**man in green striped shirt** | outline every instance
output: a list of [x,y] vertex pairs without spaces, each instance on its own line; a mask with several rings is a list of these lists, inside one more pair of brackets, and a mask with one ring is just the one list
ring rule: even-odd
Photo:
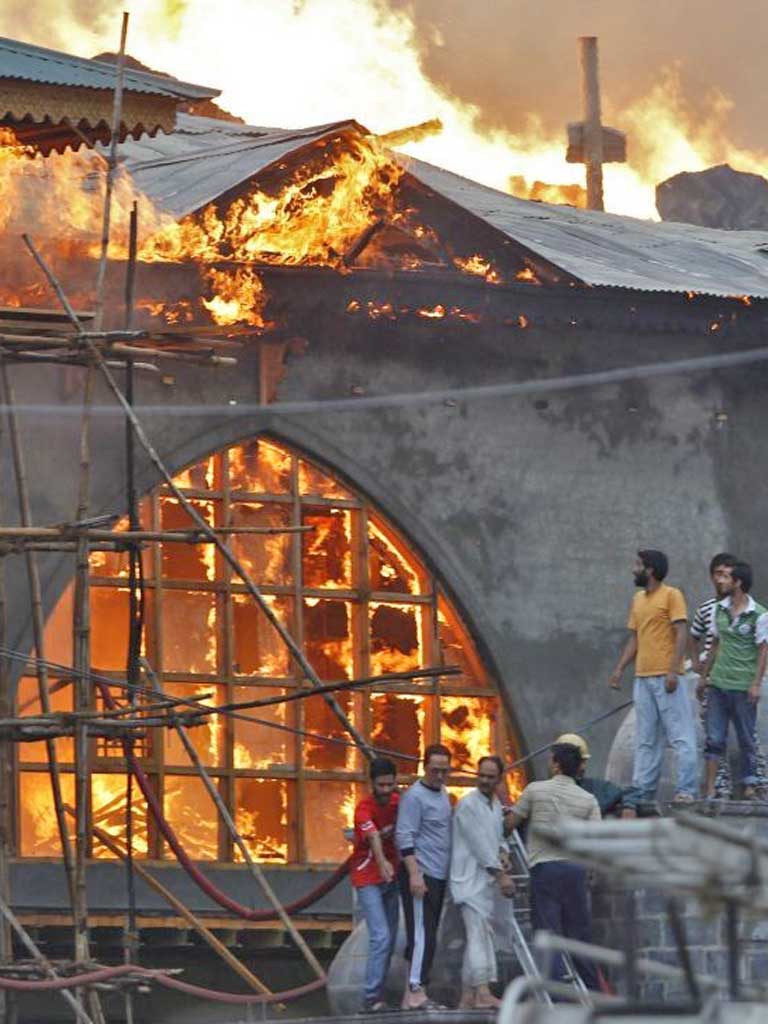
[[741,769],[744,799],[754,799],[757,774],[755,739],[756,712],[768,660],[768,610],[751,598],[752,570],[747,563],[739,562],[731,567],[721,589],[726,596],[716,605],[712,625],[713,641],[696,690],[701,697],[705,688],[709,688],[706,718],[706,741],[704,754],[706,762],[706,796],[713,799],[718,761],[725,754],[729,724],[733,721],[741,752]]

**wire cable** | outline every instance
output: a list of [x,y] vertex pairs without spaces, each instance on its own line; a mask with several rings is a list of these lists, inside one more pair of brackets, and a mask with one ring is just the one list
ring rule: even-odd
[[[328,412],[358,412],[372,409],[389,408],[523,396],[607,385],[632,380],[733,368],[768,361],[768,347],[735,352],[650,363],[593,372],[487,385],[474,385],[425,391],[272,403],[266,406],[249,402],[230,404],[137,405],[132,407],[137,415],[189,416],[227,418],[256,415],[262,418],[277,415],[314,414]],[[34,416],[80,414],[79,406],[45,403],[26,403],[15,406],[16,413]],[[118,407],[111,405],[94,405],[91,410],[92,415],[115,417],[123,415]],[[0,413],[8,408],[0,404]]]

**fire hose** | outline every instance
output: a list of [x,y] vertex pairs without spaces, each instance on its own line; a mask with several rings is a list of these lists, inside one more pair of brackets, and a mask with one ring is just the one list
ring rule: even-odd
[[[212,900],[235,915],[249,921],[271,921],[278,917],[273,909],[253,910],[241,904],[222,891],[201,872],[190,858],[172,827],[165,817],[160,803],[128,740],[123,740],[124,752],[146,801],[147,805],[161,832],[182,867],[202,891]],[[325,880],[306,894],[283,908],[289,914],[298,913],[312,905],[337,886],[348,872],[349,857]],[[106,706],[113,710],[118,707],[106,683],[96,680]]]
[[44,979],[28,980],[0,977],[0,989],[21,992],[38,992],[71,989],[87,985],[102,984],[125,975],[130,975],[154,981],[163,986],[211,1001],[233,1004],[267,1004],[292,1001],[325,987],[325,979],[316,979],[304,985],[286,991],[255,995],[221,992],[184,982],[164,972],[140,967],[130,964],[102,968],[81,974]]

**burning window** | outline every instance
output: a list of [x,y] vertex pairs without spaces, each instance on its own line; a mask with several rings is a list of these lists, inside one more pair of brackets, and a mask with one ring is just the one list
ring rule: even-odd
[[[416,774],[425,745],[442,740],[454,754],[454,787],[469,785],[477,756],[492,751],[513,759],[518,749],[467,628],[427,566],[392,525],[335,475],[273,439],[260,437],[231,446],[183,470],[175,479],[207,521],[224,526],[282,529],[302,525],[305,532],[232,533],[228,541],[278,618],[300,645],[322,681],[339,681],[431,666],[459,665],[462,675],[382,683],[370,690],[334,696],[345,715],[374,747],[393,753],[404,781]],[[366,784],[365,764],[337,716],[321,696],[240,709],[232,716],[217,714],[188,731],[197,756],[210,769],[253,857],[274,864],[339,862],[350,850],[342,833]],[[143,552],[145,595],[144,654],[167,696],[217,706],[289,695],[309,685],[271,624],[210,545],[167,544]],[[170,730],[152,735],[137,751],[173,825],[193,859],[240,860],[177,734]],[[97,552],[92,555],[92,647],[94,670],[121,679],[125,672],[128,611],[127,562],[123,555]],[[60,855],[43,743],[20,747],[18,851],[25,856]],[[97,741],[91,770],[92,822],[119,840],[125,836],[125,774],[121,748],[112,742]],[[183,531],[193,526],[173,495],[162,486],[142,501],[142,527]],[[72,603],[70,586],[50,616],[46,632],[46,655],[59,663],[71,664]],[[134,835],[138,856],[171,857],[134,786]],[[37,682],[28,671],[18,687],[18,713],[38,715]],[[51,679],[51,706],[61,710],[72,708],[72,683],[57,676]],[[71,740],[58,740],[67,802],[74,798]],[[94,838],[93,856],[108,856]]]

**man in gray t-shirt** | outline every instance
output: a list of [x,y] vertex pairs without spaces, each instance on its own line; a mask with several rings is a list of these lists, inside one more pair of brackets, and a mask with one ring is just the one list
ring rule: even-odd
[[427,747],[424,756],[424,775],[403,794],[399,802],[395,838],[402,859],[398,877],[405,918],[407,940],[404,955],[410,966],[407,986],[402,1001],[402,1009],[432,1008],[436,1006],[427,996],[426,987],[436,945],[436,940],[450,864],[452,808],[445,786],[450,769],[450,751],[442,745],[437,744]]

